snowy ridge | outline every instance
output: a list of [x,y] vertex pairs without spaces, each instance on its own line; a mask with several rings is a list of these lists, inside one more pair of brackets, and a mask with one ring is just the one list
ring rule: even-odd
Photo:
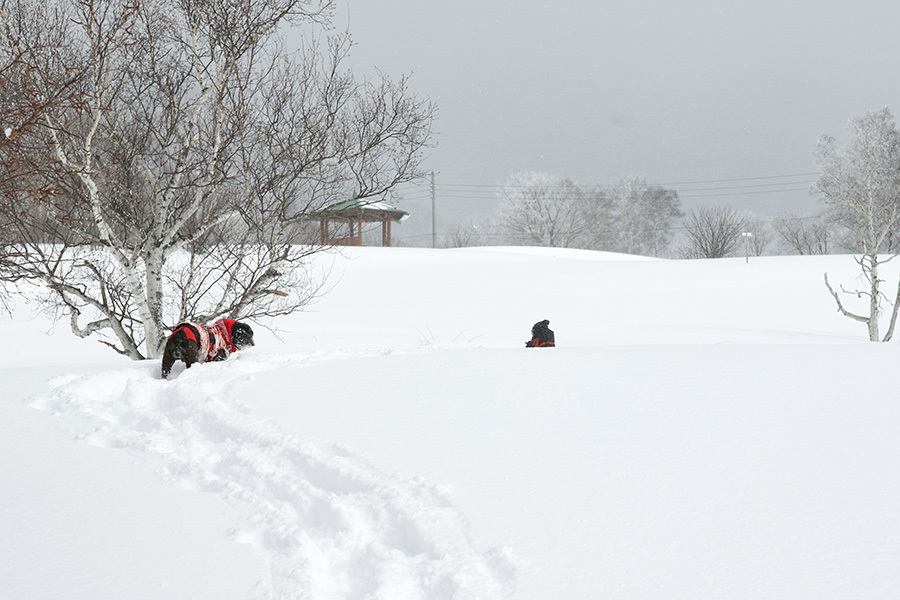
[[269,598],[501,598],[511,594],[517,568],[506,550],[498,548],[482,553],[474,548],[467,535],[468,524],[443,491],[419,478],[409,479],[381,471],[338,444],[311,443],[288,435],[272,423],[253,416],[229,390],[234,382],[252,379],[254,374],[287,363],[303,363],[323,354],[258,356],[249,352],[219,363],[173,373],[173,380],[159,380],[158,360],[87,376],[57,378],[51,391],[32,402],[33,407],[56,414],[74,427],[80,440],[94,445],[124,450],[156,466],[165,479],[183,486],[217,494],[243,515],[230,533],[236,541],[250,544],[264,557],[269,571],[258,586],[257,595]]

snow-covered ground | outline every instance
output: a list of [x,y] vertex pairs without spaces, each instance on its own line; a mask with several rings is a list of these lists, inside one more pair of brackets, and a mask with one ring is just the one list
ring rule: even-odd
[[[159,362],[132,363],[95,342],[79,340],[17,299],[13,318],[0,317],[0,482],[0,599],[489,598],[766,598],[894,598],[900,586],[900,404],[895,397],[898,345],[866,343],[864,326],[838,315],[821,277],[854,287],[859,269],[849,256],[666,261],[582,251],[517,248],[440,250],[363,248],[319,259],[322,272],[331,272],[332,291],[303,313],[256,326],[257,346],[225,362],[175,370],[172,380],[159,380]],[[547,318],[556,333],[557,349],[524,349],[532,323]]]

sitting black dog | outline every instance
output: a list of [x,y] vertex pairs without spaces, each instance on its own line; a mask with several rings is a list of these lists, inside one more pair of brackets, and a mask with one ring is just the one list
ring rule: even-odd
[[177,326],[167,340],[163,355],[161,373],[163,379],[167,378],[175,362],[181,360],[189,369],[191,364],[224,360],[232,353],[240,349],[255,345],[252,328],[245,323],[227,319],[220,319],[210,326],[199,325],[195,323],[186,322]]
[[553,331],[549,329],[549,320],[544,320],[535,324],[532,328],[532,339],[525,343],[526,347],[555,347],[555,336]]

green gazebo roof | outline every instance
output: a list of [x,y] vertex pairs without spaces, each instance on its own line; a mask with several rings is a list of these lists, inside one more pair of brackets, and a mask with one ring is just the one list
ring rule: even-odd
[[329,206],[313,212],[313,215],[320,216],[334,216],[338,217],[343,215],[356,217],[361,210],[364,216],[362,220],[369,220],[366,216],[375,217],[370,220],[381,221],[384,217],[388,217],[392,220],[400,222],[410,215],[408,212],[393,207],[382,201],[374,201],[358,198],[354,198],[345,201],[339,202]]

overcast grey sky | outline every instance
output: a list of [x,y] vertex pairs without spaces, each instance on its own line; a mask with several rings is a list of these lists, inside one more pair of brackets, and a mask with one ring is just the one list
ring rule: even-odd
[[652,183],[714,182],[677,185],[686,206],[694,202],[729,204],[766,213],[806,210],[813,206],[805,191],[777,192],[807,187],[812,177],[777,178],[816,171],[811,153],[821,132],[840,136],[848,119],[887,105],[896,115],[900,109],[900,0],[692,0],[684,1],[638,0],[341,0],[335,27],[348,27],[357,44],[352,57],[356,70],[374,66],[394,77],[412,73],[411,88],[438,104],[437,146],[425,166],[437,172],[438,185],[447,196],[459,186],[494,186],[516,171],[533,170],[569,177],[581,183],[611,183],[623,177],[643,176]]

